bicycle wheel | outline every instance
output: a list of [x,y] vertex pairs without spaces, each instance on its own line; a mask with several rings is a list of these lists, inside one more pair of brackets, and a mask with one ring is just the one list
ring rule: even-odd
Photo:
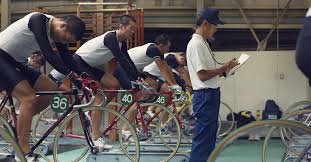
[[[291,113],[296,111],[298,110],[302,110],[306,107],[310,105],[311,105],[311,101],[298,101],[300,102],[296,102],[289,107],[284,113],[285,114],[284,117],[287,114],[291,114]],[[290,129],[283,129],[281,130],[282,140],[288,139],[289,140],[292,138],[290,137],[297,136],[297,134]]]
[[0,121],[3,128],[7,130],[10,135],[16,140],[16,136],[14,131],[11,125],[6,121],[9,121],[0,115]]
[[[136,132],[138,135],[140,141],[144,141],[146,143],[152,142],[157,134],[156,129],[158,118],[160,116],[156,116],[154,120],[152,120],[150,124],[146,126],[148,130],[147,132],[144,130],[141,122],[139,119],[140,119],[140,115],[137,110],[137,108],[134,104],[125,114],[125,115],[128,119],[132,118],[132,125],[136,131]],[[153,115],[153,113],[147,113],[149,111],[155,111],[156,107],[151,107],[147,106],[145,107],[140,104],[142,111],[144,120],[146,123],[146,120],[150,120]],[[128,106],[122,106],[122,105],[117,103],[113,103],[113,104],[118,106],[121,111],[125,109]]]
[[[44,133],[56,122],[59,115],[60,114],[55,113],[50,107],[47,107],[47,108],[34,117],[34,119],[35,119],[33,123],[31,137],[32,135],[32,142],[35,143],[42,137],[43,137]],[[50,134],[42,143],[42,146],[46,146],[48,148],[46,149],[43,147],[38,146],[40,147],[34,151],[38,154],[45,160],[47,161],[51,161],[52,162],[52,159],[47,157],[46,155],[48,154],[49,146],[50,145],[52,145],[53,141],[53,139],[55,136],[56,131],[58,127],[56,127]]]
[[[287,120],[292,120],[300,122],[303,124],[304,124],[309,127],[311,122],[311,109],[299,109],[297,110],[289,113],[282,117],[282,119]],[[291,141],[291,139],[295,137],[300,136],[300,132],[296,132],[293,130],[289,128],[287,129],[281,128],[283,129],[280,129],[281,138],[284,143],[288,148],[289,144],[289,141]]]
[[[220,131],[217,134],[218,137],[222,137],[225,136],[233,130],[235,124],[234,121],[235,120],[234,117],[234,113],[231,107],[225,102],[221,101],[221,103],[219,115],[221,120],[220,119],[220,123],[221,123],[219,127],[220,127]],[[230,121],[225,121],[227,114],[229,114],[231,116],[232,120]],[[225,120],[222,120],[223,119]]]
[[20,162],[27,162],[21,150],[21,149],[16,141],[16,139],[12,130],[10,127],[10,126],[5,119],[0,116],[0,126],[1,124],[0,131],[0,139],[1,143],[0,152],[0,159],[3,160],[8,161],[16,156],[22,161]]
[[[158,135],[161,141],[170,152],[171,150],[171,154],[165,159],[162,161],[169,161],[178,151],[181,141],[181,127],[178,121],[173,113],[167,108],[161,105],[154,103],[143,103],[145,104],[141,104],[141,106],[152,107],[156,107],[156,111],[155,113],[162,111],[156,119],[158,121],[152,121],[157,123],[156,128],[157,135]],[[171,137],[173,136],[176,140],[176,144],[169,143],[165,138],[167,137]],[[168,114],[168,117],[165,115]],[[151,118],[154,116],[150,116]]]
[[[161,161],[165,162],[169,161],[177,152],[180,145],[181,139],[181,133],[180,126],[176,118],[172,112],[168,109],[161,105],[154,103],[142,103],[141,102],[140,107],[146,111],[143,115],[144,121],[147,125],[146,125],[149,131],[145,132],[142,125],[140,120],[135,120],[133,124],[136,129],[137,130],[141,137],[148,137],[148,140],[143,142],[148,142],[152,140],[158,135],[161,141],[167,149],[162,151],[167,151],[171,153],[164,159]],[[172,136],[173,134],[176,140],[176,144],[169,143],[169,141],[165,140],[165,137]],[[126,114],[126,116],[129,117],[129,115],[133,115],[132,113],[138,109],[134,105]],[[166,120],[168,121],[164,122],[165,114],[169,115],[168,116]],[[140,114],[137,114],[137,119],[140,118]],[[150,122],[149,124],[146,122]]]
[[287,109],[284,113],[285,114],[289,114],[287,113],[293,112],[297,110],[303,109],[307,106],[311,105],[311,101],[304,100],[306,101],[300,101],[296,102],[293,104],[288,108]]
[[[218,120],[218,122],[217,137],[221,137],[225,136],[233,130],[235,124],[234,121],[234,113],[231,107],[226,103],[222,101],[221,102],[219,115]],[[194,132],[194,123],[190,123],[186,125],[184,130],[182,130],[182,135],[183,137],[186,141],[191,143],[192,141],[192,136]],[[226,119],[226,115],[228,114],[231,116],[232,120],[230,121],[225,121],[221,119]]]
[[[311,134],[311,129],[300,123],[294,121],[278,120],[267,120],[265,121],[259,121],[253,122],[238,129],[227,135],[216,147],[209,157],[208,162],[215,162],[217,158],[223,150],[235,140],[239,138],[241,136],[246,134],[254,129],[256,129],[264,127],[284,127],[294,129],[298,129],[308,134]],[[241,158],[243,157],[242,155]]]
[[[191,103],[189,104],[184,104],[180,107],[177,107],[177,112],[179,112],[179,120],[181,121],[182,127],[181,134],[184,140],[189,143],[192,143],[192,136],[194,132],[195,126],[195,121],[194,117],[192,120],[191,118],[185,119],[183,114],[185,114],[184,112],[189,110],[191,107],[192,106]],[[190,152],[190,149],[189,151],[186,152]],[[170,118],[169,120],[171,120]]]
[[[270,129],[265,138],[262,149],[262,162],[266,162],[267,152],[268,141],[271,139],[272,133],[278,128],[274,127]],[[281,138],[288,151],[289,151],[295,156],[297,156],[301,153],[298,153],[295,149],[291,149],[289,142],[290,139],[285,139],[289,137],[285,137],[284,132],[285,131],[289,129],[293,131],[294,132],[291,128],[280,128],[280,132]],[[311,113],[311,109],[306,109],[304,110],[299,110],[292,112],[289,113],[282,117],[282,120],[287,120],[293,118],[293,117],[305,114],[309,114]],[[302,133],[301,131],[298,133]],[[286,158],[286,157],[287,156],[283,157]]]
[[[89,151],[89,147],[85,139],[84,130],[80,121],[78,112],[74,112],[68,117],[64,121],[60,126],[56,133],[54,141],[53,154],[53,158],[55,162],[70,161],[76,162],[82,160]],[[81,109],[85,115],[94,110],[100,110],[104,114],[112,113],[117,119],[116,124],[113,125],[112,130],[119,131],[119,137],[123,126],[126,125],[129,129],[131,133],[131,140],[120,137],[119,138],[119,141],[113,142],[111,140],[111,144],[113,144],[113,150],[117,151],[120,150],[124,151],[125,155],[128,156],[131,161],[138,162],[139,160],[139,144],[137,135],[134,129],[125,117],[119,113],[111,109],[99,106],[93,106]],[[70,121],[73,121],[73,129],[71,133],[64,133],[64,130]],[[65,154],[69,152],[76,155],[75,159],[68,159]],[[86,120],[88,127],[87,129],[91,132],[92,130],[90,121]],[[102,127],[101,130],[105,132],[104,136],[108,135],[109,131]],[[129,148],[130,144],[133,148]]]

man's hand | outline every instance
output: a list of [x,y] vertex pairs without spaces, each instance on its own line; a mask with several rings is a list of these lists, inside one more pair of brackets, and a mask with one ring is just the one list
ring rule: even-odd
[[233,59],[229,61],[226,63],[227,67],[227,70],[230,70],[228,72],[233,68],[238,65],[239,65],[238,60],[235,58],[233,58]]
[[239,64],[236,58],[231,59],[233,60],[228,61],[225,65],[225,71],[221,74],[218,76],[222,77],[220,76],[227,77],[227,75],[230,71],[231,69],[239,65]]
[[90,88],[91,88],[94,93],[96,93],[97,89],[100,87],[98,82],[92,79],[92,77],[88,74],[84,72],[80,75],[80,77],[82,81],[83,86]]
[[82,80],[81,79],[75,72],[71,71],[68,75],[67,77],[78,89],[82,89],[83,85],[82,84]]
[[182,87],[176,84],[174,85],[169,86],[169,89],[174,92],[182,92]]

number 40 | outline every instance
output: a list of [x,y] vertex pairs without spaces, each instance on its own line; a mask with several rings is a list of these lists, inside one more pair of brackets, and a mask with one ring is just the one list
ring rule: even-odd
[[121,100],[123,101],[121,102],[130,103],[133,101],[133,96],[131,94],[127,94],[123,96]]

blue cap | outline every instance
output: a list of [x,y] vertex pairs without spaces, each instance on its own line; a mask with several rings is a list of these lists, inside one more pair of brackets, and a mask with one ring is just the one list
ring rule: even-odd
[[221,24],[221,25],[225,23],[219,19],[219,11],[218,9],[210,8],[206,8],[202,10],[198,16],[197,23],[200,22],[202,23],[205,19],[206,20],[210,23],[216,25]]

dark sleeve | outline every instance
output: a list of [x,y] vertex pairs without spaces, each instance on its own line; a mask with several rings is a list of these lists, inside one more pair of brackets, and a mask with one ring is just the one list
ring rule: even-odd
[[164,57],[161,53],[159,49],[153,44],[151,44],[147,49],[146,54],[147,56],[152,58],[155,59],[157,58],[164,59]]
[[166,60],[168,65],[172,67],[173,69],[177,69],[181,67],[179,66],[178,62],[173,54],[168,54],[170,55],[166,56],[165,60]]
[[79,68],[79,67],[75,61],[73,59],[71,55],[67,45],[65,44],[59,43],[55,43],[55,45],[58,50],[58,52],[61,58],[65,65],[67,65],[67,66],[70,70],[75,72],[80,75],[82,72]]
[[137,80],[139,73],[135,65],[131,59],[130,58],[128,53],[127,52],[127,48],[126,43],[122,43],[121,49],[118,44],[118,42],[116,36],[116,34],[112,32],[109,33],[107,33],[104,39],[104,45],[111,50],[114,56],[123,69],[124,69],[132,81],[133,80]]
[[301,30],[297,39],[296,50],[296,63],[299,69],[305,74],[308,79],[311,79],[311,70],[310,65],[311,57],[310,53],[311,47],[310,43],[311,41],[311,17],[306,17],[304,20],[303,28]]
[[49,41],[47,34],[47,29],[46,25],[49,19],[45,15],[38,13],[33,15],[32,15],[29,20],[28,25],[29,29],[32,31],[44,57],[56,70],[65,75],[67,75],[70,73],[70,69],[66,66],[64,64],[60,58],[59,56],[54,53]]

